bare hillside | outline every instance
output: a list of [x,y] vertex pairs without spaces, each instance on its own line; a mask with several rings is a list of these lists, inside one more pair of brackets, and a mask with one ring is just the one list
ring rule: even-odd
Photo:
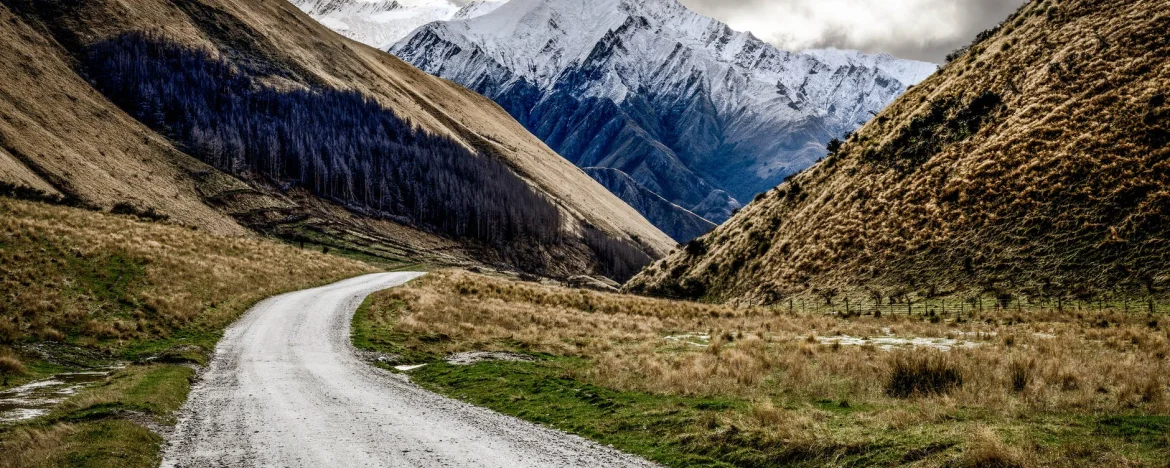
[[469,150],[501,160],[562,212],[565,241],[538,245],[525,267],[553,275],[592,269],[599,261],[581,236],[589,226],[656,256],[666,253],[673,242],[624,203],[544,145],[492,102],[450,82],[430,77],[391,56],[338,36],[282,0],[149,0],[130,3],[111,0],[97,0],[68,5],[40,0],[5,0],[0,7],[0,40],[5,41],[0,71],[6,77],[0,87],[0,176],[5,181],[60,192],[103,207],[127,202],[141,210],[152,209],[176,221],[223,234],[239,235],[251,230],[313,240],[345,238],[345,246],[400,257],[425,257],[458,263],[477,258],[490,263],[508,260],[478,247],[383,220],[369,219],[261,178],[226,174],[198,160],[166,136],[137,121],[94,89],[82,63],[87,49],[131,32],[154,34],[194,50],[211,51],[223,60],[252,71],[255,79],[274,89],[331,89],[357,91],[429,133],[452,139]]
[[944,69],[899,99],[822,162],[762,196],[718,230],[641,273],[627,287],[653,293],[770,303],[801,293],[817,293],[830,299],[840,291],[894,299],[915,293],[928,297],[951,294],[1014,294],[1043,299],[1160,295],[1170,283],[1170,105],[1166,104],[1170,81],[1170,12],[1165,1],[1106,2],[1090,0],[1032,0],[997,28],[984,33],[968,50],[958,53]]

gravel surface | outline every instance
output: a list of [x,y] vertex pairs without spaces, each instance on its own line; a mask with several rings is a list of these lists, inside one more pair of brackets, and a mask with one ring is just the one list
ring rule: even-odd
[[430,393],[410,383],[405,378],[371,366],[359,359],[349,340],[352,314],[369,293],[402,284],[421,275],[414,273],[390,273],[365,276],[314,289],[278,296],[259,303],[226,332],[208,369],[193,389],[165,451],[163,467],[258,466],[307,467],[340,466],[463,467],[655,466],[650,463],[580,438]]

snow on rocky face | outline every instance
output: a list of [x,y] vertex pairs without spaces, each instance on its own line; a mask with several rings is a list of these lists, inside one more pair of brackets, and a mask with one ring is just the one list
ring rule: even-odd
[[826,153],[825,143],[859,127],[909,87],[935,72],[934,64],[834,49],[788,52],[691,11],[676,0],[512,0],[465,17],[425,24],[389,48],[390,52],[429,73],[458,82],[496,101],[532,132],[577,166],[618,169],[657,195],[710,220],[721,223],[743,201],[780,183],[788,175],[806,168]]
[[[913,84],[923,80],[938,68],[933,64],[832,49],[795,53],[782,51],[750,35],[693,12],[675,0],[512,0],[487,14],[470,19],[431,23],[415,31],[389,50],[427,72],[456,81],[494,99],[555,150],[581,167],[606,167],[621,170],[664,198],[719,223],[738,203],[780,183],[786,175],[806,168],[826,153],[826,142],[860,126]],[[726,200],[726,205],[715,209],[711,200]]]
[[289,0],[296,6],[326,26],[350,38],[384,50],[419,27],[434,21],[468,19],[487,13],[502,4],[502,0],[484,0],[469,2],[458,2],[451,0]]

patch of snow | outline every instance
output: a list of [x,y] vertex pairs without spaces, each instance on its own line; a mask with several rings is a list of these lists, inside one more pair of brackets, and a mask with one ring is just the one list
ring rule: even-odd
[[385,49],[419,27],[431,22],[473,18],[490,12],[502,4],[502,0],[481,0],[462,6],[451,0],[289,0],[296,6],[327,27],[345,36],[376,48]]
[[[699,78],[725,112],[744,107],[754,112],[789,114],[789,102],[801,108],[788,117],[794,121],[810,115],[837,114],[847,120],[868,119],[868,111],[880,109],[908,85],[916,84],[938,70],[935,64],[899,59],[884,54],[872,55],[850,50],[822,49],[796,53],[783,51],[744,32],[735,31],[719,21],[694,13],[675,0],[513,0],[482,16],[431,24],[413,32],[389,50],[426,70],[443,68],[442,76],[477,76],[490,71],[488,65],[497,65],[548,90],[570,68],[602,68],[607,71],[591,83],[581,83],[581,97],[608,97],[618,103],[644,89],[662,92]],[[460,48],[465,53],[442,57],[442,63],[426,63],[428,51],[411,48],[412,37],[431,32]]]
[[908,338],[901,338],[893,336],[874,337],[874,338],[855,337],[847,335],[837,335],[839,336],[815,337],[819,343],[829,345],[838,344],[845,346],[853,346],[872,345],[886,351],[904,347],[923,348],[932,348],[947,352],[953,348],[972,348],[977,347],[979,343],[969,341],[944,338],[926,338],[922,337]]
[[704,347],[708,346],[711,338],[709,334],[699,334],[687,334],[673,335],[664,337],[665,340],[672,341],[699,347]]
[[465,366],[487,361],[504,361],[527,362],[535,362],[536,358],[524,354],[505,352],[485,352],[478,351],[474,352],[465,352],[457,353],[447,357],[445,361],[450,364],[455,365]]
[[426,364],[418,364],[416,365],[405,365],[395,366],[394,369],[400,371],[405,372],[415,370],[426,366]]

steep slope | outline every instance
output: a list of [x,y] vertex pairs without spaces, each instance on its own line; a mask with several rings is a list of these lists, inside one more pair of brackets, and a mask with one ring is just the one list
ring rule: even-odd
[[[277,0],[152,0],[128,5],[114,0],[85,2],[70,6],[39,0],[10,0],[0,8],[1,32],[5,41],[0,116],[0,174],[8,181],[45,186],[103,207],[126,202],[141,210],[151,209],[178,222],[224,234],[243,235],[246,227],[297,239],[333,243],[374,254],[411,258],[422,257],[444,263],[477,261],[508,264],[543,273],[561,275],[591,270],[599,261],[580,236],[586,227],[634,245],[653,256],[665,253],[674,243],[627,205],[541,143],[494,103],[457,85],[434,78],[378,50],[349,41],[318,24],[291,4]],[[211,52],[274,93],[309,90],[311,95],[329,96],[333,89],[354,92],[438,138],[446,138],[469,151],[500,161],[561,213],[563,235],[558,241],[534,244],[521,261],[476,243],[420,231],[410,220],[393,220],[319,198],[310,190],[242,168],[226,173],[198,159],[205,156],[171,134],[162,135],[130,115],[96,90],[84,74],[89,50],[135,31],[147,31],[185,48]]]
[[289,0],[296,6],[328,27],[349,38],[380,49],[388,48],[414,30],[430,22],[472,18],[488,13],[504,2],[500,0],[474,1],[461,6],[461,2],[446,0]]
[[[603,167],[620,170],[665,199],[720,223],[742,201],[779,183],[785,176],[807,167],[825,153],[824,143],[858,127],[908,87],[936,71],[934,65],[848,51],[826,50],[791,54],[690,10],[675,0],[514,0],[478,18],[427,24],[391,48],[391,52],[428,72],[462,84],[495,100],[558,153],[581,167]],[[697,210],[719,198],[727,199],[723,208]],[[731,197],[710,197],[721,189]]]
[[1166,99],[1170,84],[1170,14],[1165,1],[1105,2],[1089,0],[1042,0],[1029,3],[958,56],[943,71],[906,94],[821,163],[775,189],[713,233],[646,270],[627,285],[636,291],[771,303],[796,293],[872,290],[871,294],[896,298],[912,294],[1017,294],[1043,299],[1162,295],[1170,284],[1170,109]]
[[686,242],[713,230],[716,225],[700,216],[671,203],[655,193],[647,189],[623,172],[607,168],[584,168],[585,172],[646,217],[648,221],[661,229],[668,235],[680,242]]
[[[229,217],[205,205],[190,174],[210,170],[209,166],[182,154],[166,141],[112,105],[72,69],[72,57],[50,38],[46,37],[12,13],[9,1],[0,10],[0,39],[5,45],[0,54],[0,134],[0,175],[7,182],[31,186],[51,192],[61,191],[76,195],[91,203],[108,207],[120,202],[155,208],[178,221],[217,233],[241,235],[247,232]],[[237,190],[247,188],[235,180],[216,178],[226,189]]]

